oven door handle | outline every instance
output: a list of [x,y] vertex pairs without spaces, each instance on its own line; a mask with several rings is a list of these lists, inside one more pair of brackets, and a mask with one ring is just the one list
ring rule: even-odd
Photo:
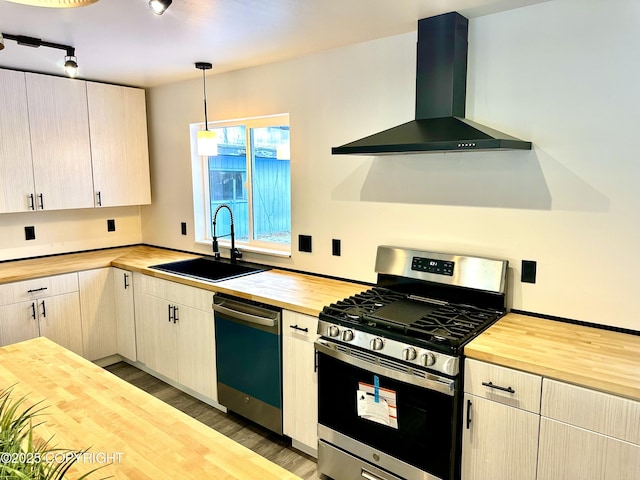
[[[355,356],[350,352],[358,350],[342,347],[347,351],[337,351],[338,344],[333,343],[323,339],[319,339],[313,344],[316,351],[359,368],[400,381],[432,390],[451,396],[455,395],[455,381],[451,379],[426,372],[399,364],[399,367],[406,368],[406,371],[394,369],[388,366],[383,366]],[[424,377],[409,373],[412,369],[413,372],[424,372]]]

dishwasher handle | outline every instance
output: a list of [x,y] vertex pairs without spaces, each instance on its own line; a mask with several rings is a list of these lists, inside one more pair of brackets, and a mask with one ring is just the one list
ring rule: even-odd
[[[273,327],[277,326],[280,313],[245,304],[227,299],[219,299],[214,296],[214,302],[212,306],[214,311],[228,316],[232,319],[236,319],[244,321],[248,323],[256,324],[268,327]],[[251,310],[249,311],[242,311],[244,310]]]

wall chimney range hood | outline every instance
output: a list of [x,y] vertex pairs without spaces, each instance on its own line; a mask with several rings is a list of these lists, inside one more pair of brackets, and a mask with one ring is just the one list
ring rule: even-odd
[[376,155],[477,150],[531,150],[531,142],[523,141],[464,118],[465,112],[467,65],[468,19],[456,12],[451,12],[418,21],[417,63],[415,120],[341,146],[332,148],[332,154]]

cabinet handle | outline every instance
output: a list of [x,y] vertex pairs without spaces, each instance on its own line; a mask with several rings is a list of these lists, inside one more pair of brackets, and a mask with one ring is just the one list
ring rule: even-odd
[[96,195],[97,195],[97,206],[102,206],[101,193],[99,190]]
[[32,193],[28,195],[29,203],[29,209],[33,211],[35,210],[35,203],[34,194]]
[[168,320],[170,323],[173,319],[172,314],[172,306],[170,305],[168,305]]
[[469,430],[472,421],[471,416],[471,412],[472,404],[471,400],[467,400],[467,406],[466,425],[466,429]]
[[35,289],[31,289],[26,292],[28,293],[32,293],[47,290],[47,287],[40,287],[42,288]]
[[515,393],[515,390],[510,387],[504,387],[497,385],[495,385],[491,382],[482,382],[482,385],[490,388],[499,390],[507,392],[513,394]]
[[290,328],[307,333],[309,332],[308,328],[304,328],[300,327],[297,325],[290,325]]
[[46,311],[45,302],[44,299],[41,303],[42,309],[42,316],[46,318]]
[[32,319],[36,320],[36,311],[35,302],[32,302],[31,305],[32,312],[31,313]]
[[177,306],[174,306],[173,309],[173,321],[174,325],[177,321],[179,321],[178,313],[179,309]]
[[127,280],[128,280],[129,274],[125,273],[123,274],[124,280],[124,289],[126,290],[130,285]]
[[42,210],[44,210],[43,195],[42,193],[38,194],[37,196],[39,200],[39,204],[38,207]]
[[318,351],[314,349],[314,373],[317,373],[318,367]]

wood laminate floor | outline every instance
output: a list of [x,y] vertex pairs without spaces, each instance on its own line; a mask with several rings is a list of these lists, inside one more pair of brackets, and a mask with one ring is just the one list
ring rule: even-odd
[[136,386],[189,415],[210,427],[306,480],[318,480],[326,477],[318,475],[315,459],[291,447],[290,442],[286,437],[282,437],[232,412],[224,413],[219,410],[204,403],[125,362],[121,362],[105,368],[129,383]]

